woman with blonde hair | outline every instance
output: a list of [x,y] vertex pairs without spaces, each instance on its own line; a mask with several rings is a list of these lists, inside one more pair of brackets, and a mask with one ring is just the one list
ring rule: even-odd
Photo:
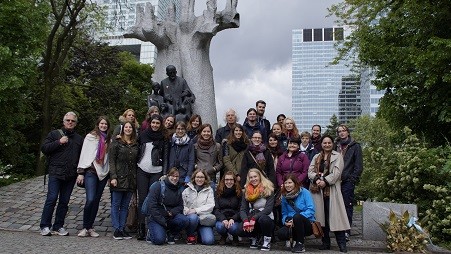
[[238,234],[240,236],[249,237],[250,241],[250,249],[257,249],[260,235],[263,235],[263,243],[260,250],[266,251],[270,251],[270,245],[274,227],[274,218],[273,214],[274,200],[274,186],[272,182],[264,176],[260,170],[256,168],[251,168],[248,172],[243,196],[241,204],[240,213],[241,218],[243,221]]
[[297,127],[296,126],[294,119],[290,117],[286,117],[284,121],[283,131],[285,135],[288,140],[293,139],[300,139],[299,131]]
[[124,111],[124,112],[120,117],[119,115],[119,120],[120,124],[118,124],[115,128],[113,132],[113,137],[120,138],[120,134],[122,129],[125,122],[131,122],[134,126],[134,128],[138,134],[139,126],[140,126],[138,120],[137,120],[135,111],[132,109],[128,109]]

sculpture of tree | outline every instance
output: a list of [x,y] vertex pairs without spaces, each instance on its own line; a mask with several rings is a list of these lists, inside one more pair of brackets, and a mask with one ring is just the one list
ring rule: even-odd
[[199,114],[204,118],[204,122],[212,124],[215,128],[217,124],[214,87],[213,74],[213,69],[210,62],[209,51],[211,39],[220,31],[230,28],[235,28],[239,27],[239,15],[236,10],[238,0],[227,0],[226,6],[224,10],[217,12],[217,0],[208,0],[206,4],[207,8],[201,16],[195,16],[194,12],[195,0],[181,0],[180,20],[176,20],[176,14],[175,5],[173,4],[168,8],[166,17],[162,20],[157,20],[155,13],[155,8],[150,3],[142,4],[138,4],[136,8],[136,25],[123,37],[130,38],[135,38],[145,41],[149,41],[157,47],[158,54],[155,66],[154,80],[159,82],[166,77],[165,71],[166,65],[173,65],[177,68],[178,74],[187,80],[188,84],[196,97],[196,101],[194,107],[194,112]]

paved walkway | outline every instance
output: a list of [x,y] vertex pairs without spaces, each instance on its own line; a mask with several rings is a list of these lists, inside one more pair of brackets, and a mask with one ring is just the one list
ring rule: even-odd
[[[41,214],[46,195],[47,185],[43,187],[43,177],[41,176],[0,188],[0,230],[13,232],[25,238],[37,236],[39,231],[39,226]],[[83,206],[84,204],[85,192],[83,188],[75,187],[70,201],[68,214],[66,218],[65,227],[69,231],[70,235],[75,236],[82,226]],[[102,238],[99,242],[105,241],[115,246],[116,242],[112,240],[112,229],[110,215],[110,192],[108,187],[106,187],[102,197],[97,218],[94,225],[97,232],[101,234]],[[385,247],[383,242],[362,240],[362,213],[356,212],[354,216],[354,221],[352,227],[352,235],[351,240],[348,245],[350,250],[355,251],[382,251]],[[315,248],[320,245],[320,241],[311,237],[306,242],[307,247]],[[200,253],[210,252],[210,247],[193,247],[193,251]],[[227,252],[231,251],[236,252],[236,249],[223,249],[223,246],[217,246],[218,250],[212,252]],[[275,247],[283,250],[282,243],[277,243]],[[0,231],[0,239],[4,239],[4,232]],[[245,248],[239,248],[239,250],[243,249],[243,253],[249,249]],[[187,245],[181,245],[180,250],[184,249]],[[336,243],[332,241],[333,246],[336,250]],[[92,242],[97,240],[90,239],[86,242]],[[146,243],[139,242],[140,246]],[[139,241],[131,240],[135,243]],[[37,237],[41,239],[46,237]],[[77,237],[73,237],[78,241]],[[3,247],[3,240],[1,240]]]

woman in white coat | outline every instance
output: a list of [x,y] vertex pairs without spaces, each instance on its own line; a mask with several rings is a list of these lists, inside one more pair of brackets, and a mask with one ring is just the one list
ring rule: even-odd
[[315,206],[315,219],[320,222],[323,227],[324,235],[322,239],[322,244],[319,250],[330,250],[330,243],[329,230],[335,233],[337,243],[341,252],[347,252],[346,244],[345,231],[351,229],[348,221],[341,190],[341,175],[344,163],[341,154],[333,150],[333,140],[331,136],[326,135],[321,138],[322,151],[313,158],[310,164],[308,172],[308,176],[311,182],[310,189]]
[[108,149],[111,139],[110,124],[106,116],[100,116],[96,122],[95,128],[89,133],[85,137],[77,169],[78,176],[76,181],[78,186],[85,186],[86,194],[86,198],[83,215],[83,229],[78,234],[79,237],[84,237],[88,236],[97,237],[100,235],[94,231],[93,226],[98,210],[101,197],[106,184],[108,180],[109,169],[108,156]]
[[187,237],[187,244],[197,244],[197,232],[199,233],[203,244],[208,245],[214,245],[214,238],[213,227],[216,221],[216,217],[212,214],[215,204],[213,188],[210,185],[210,179],[205,170],[197,169],[194,172],[189,183],[187,184],[187,188],[183,191],[182,195],[184,207],[183,213],[188,217],[188,224],[186,229]]

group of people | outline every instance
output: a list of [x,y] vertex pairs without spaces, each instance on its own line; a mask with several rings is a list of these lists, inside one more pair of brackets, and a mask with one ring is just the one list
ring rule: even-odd
[[[106,117],[99,117],[92,131],[83,139],[74,129],[78,121],[76,113],[68,112],[63,119],[63,128],[49,132],[41,150],[47,157],[49,172],[48,192],[44,207],[40,226],[42,235],[69,235],[63,226],[74,184],[85,187],[86,199],[83,215],[83,228],[77,236],[99,237],[93,226],[104,188],[108,183],[111,193],[111,216],[114,240],[133,238],[125,227],[130,201],[136,197],[139,210],[137,240],[146,240],[155,244],[174,244],[181,231],[186,232],[186,244],[215,244],[214,228],[221,237],[218,244],[237,244],[241,237],[248,237],[252,249],[270,250],[274,237],[285,241],[294,253],[305,252],[304,239],[313,233],[311,222],[321,222],[324,233],[320,250],[330,249],[331,243],[329,232],[334,232],[340,252],[347,252],[346,243],[349,238],[352,219],[355,185],[362,171],[362,155],[360,145],[351,138],[347,125],[340,125],[337,130],[338,140],[327,135],[321,136],[321,126],[313,125],[312,133],[305,131],[300,133],[293,119],[280,114],[273,126],[264,116],[266,102],[258,100],[255,108],[250,108],[243,124],[239,124],[236,111],[229,108],[224,117],[226,125],[213,132],[212,125],[203,123],[200,115],[193,114],[188,122],[178,121],[172,114],[162,118],[158,107],[151,105],[145,120],[139,125],[134,110],[128,109],[119,117],[121,123],[113,129]],[[53,225],[51,216],[59,198]]]

